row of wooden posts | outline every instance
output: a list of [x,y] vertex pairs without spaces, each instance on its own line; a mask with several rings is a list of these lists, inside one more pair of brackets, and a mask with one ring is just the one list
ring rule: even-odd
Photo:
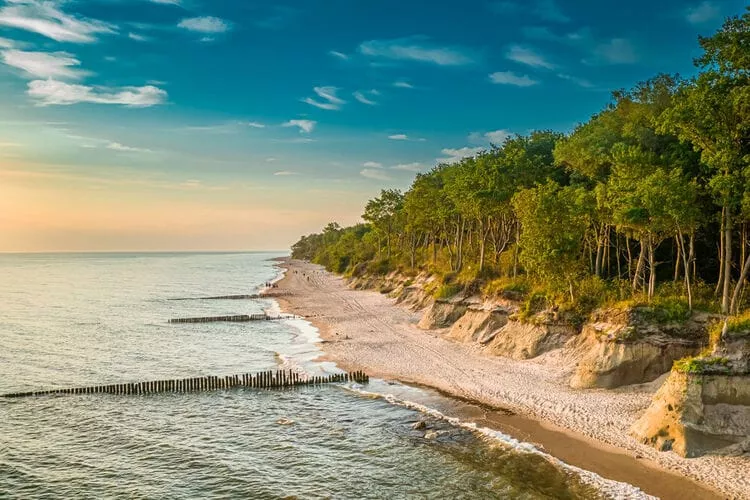
[[364,372],[360,371],[322,376],[306,376],[291,370],[279,370],[253,374],[249,373],[222,377],[210,376],[182,379],[129,383],[62,389],[5,394],[0,397],[9,398],[17,398],[52,395],[79,394],[105,394],[128,395],[151,394],[169,392],[184,392],[207,391],[240,387],[257,388],[279,388],[349,382],[365,383],[369,382],[369,377]]
[[296,316],[287,315],[271,316],[260,312],[259,314],[245,315],[218,316],[210,317],[184,318],[170,319],[168,323],[198,323],[221,322],[239,322],[262,321],[275,321],[287,319],[294,319]]
[[228,295],[222,296],[200,297],[172,298],[168,300],[177,301],[211,300],[245,300],[269,298],[280,297],[290,295],[290,292],[286,291],[267,291],[262,293],[252,294]]

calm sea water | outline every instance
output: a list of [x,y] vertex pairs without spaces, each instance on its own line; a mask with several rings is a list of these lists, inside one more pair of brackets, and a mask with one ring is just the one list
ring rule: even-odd
[[[488,498],[594,498],[598,493],[589,482],[538,453],[525,453],[407,405],[361,393],[357,386],[338,385],[270,391],[236,389],[203,393],[138,396],[87,395],[0,400],[0,498]],[[198,300],[203,297],[253,293],[280,274],[269,253],[237,254],[90,254],[0,255],[0,394],[50,388],[208,375],[224,375],[274,369],[282,362],[314,373],[336,370],[335,365],[317,363],[316,331],[303,321],[169,325],[169,318],[254,313],[278,309],[272,300]],[[411,427],[418,420],[426,420],[432,437]],[[374,380],[368,392],[384,391],[386,384]],[[419,390],[400,387],[400,395],[415,394]]]

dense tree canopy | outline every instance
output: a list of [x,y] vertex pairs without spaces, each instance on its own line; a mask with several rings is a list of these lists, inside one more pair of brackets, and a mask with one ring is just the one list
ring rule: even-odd
[[653,301],[661,288],[680,295],[692,309],[696,289],[715,291],[714,304],[725,313],[735,313],[745,304],[744,289],[750,270],[748,231],[750,219],[750,7],[745,15],[728,19],[715,36],[699,39],[704,54],[695,61],[700,73],[690,80],[662,74],[627,91],[616,91],[607,107],[567,135],[545,130],[515,136],[477,155],[418,174],[408,191],[383,190],[380,195],[367,203],[363,217],[367,223],[344,229],[331,224],[320,234],[303,237],[293,248],[293,256],[316,261],[338,272],[386,272],[397,268],[463,276],[465,282],[522,279],[562,294],[574,303],[595,283],[618,290],[619,295]]

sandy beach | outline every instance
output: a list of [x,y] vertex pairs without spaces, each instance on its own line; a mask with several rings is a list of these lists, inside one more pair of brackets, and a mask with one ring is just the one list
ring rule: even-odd
[[468,401],[463,411],[472,414],[477,423],[499,430],[519,439],[536,444],[552,455],[572,465],[595,472],[606,478],[633,484],[650,494],[665,499],[750,498],[750,458],[713,456],[685,459],[673,453],[661,453],[637,442],[629,436],[628,429],[647,406],[661,379],[653,383],[613,390],[573,390],[566,385],[574,363],[563,349],[526,361],[516,361],[505,358],[485,355],[472,345],[453,342],[442,337],[440,331],[422,331],[415,326],[421,315],[394,304],[394,300],[376,292],[350,290],[343,279],[326,272],[320,266],[288,259],[279,265],[287,270],[286,277],[277,284],[284,296],[277,298],[285,311],[305,317],[320,329],[325,355],[344,369],[363,369],[371,376],[425,386]]

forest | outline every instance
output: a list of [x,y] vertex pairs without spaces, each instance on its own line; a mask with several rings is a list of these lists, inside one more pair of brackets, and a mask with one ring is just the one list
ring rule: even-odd
[[514,290],[536,300],[583,314],[608,303],[626,301],[657,305],[668,315],[685,315],[697,307],[735,316],[749,307],[750,294],[746,294],[750,260],[750,7],[745,15],[729,18],[713,36],[698,39],[703,54],[695,60],[696,75],[690,78],[661,74],[628,90],[614,91],[609,105],[567,134],[544,130],[514,136],[474,156],[418,174],[407,191],[385,190],[365,204],[362,223],[345,229],[333,221],[319,233],[302,237],[292,248],[292,256],[324,265],[328,270],[349,275],[428,272],[440,277],[436,296],[447,297],[462,290],[490,293]]

